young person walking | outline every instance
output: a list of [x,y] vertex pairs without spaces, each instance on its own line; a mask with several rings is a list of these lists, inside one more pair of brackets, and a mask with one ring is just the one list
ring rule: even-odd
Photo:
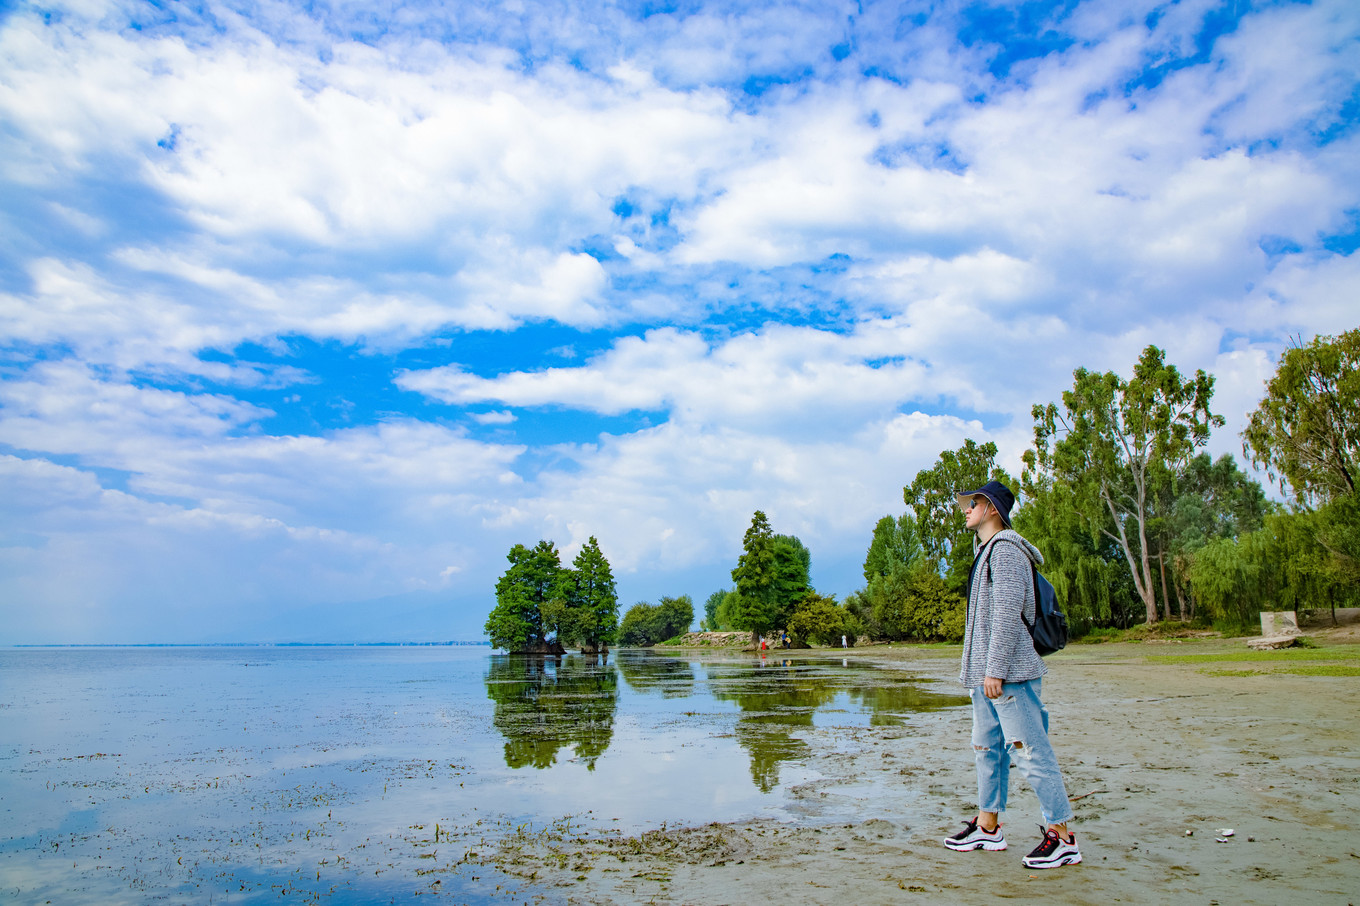
[[1010,526],[1010,513],[1015,496],[1002,482],[991,481],[979,489],[957,495],[969,530],[975,534],[975,555],[969,581],[965,633],[960,680],[969,690],[973,714],[972,738],[978,782],[978,813],[959,834],[946,838],[945,845],[956,851],[1007,849],[999,818],[1007,805],[1009,770],[1012,759],[1038,795],[1042,816],[1042,841],[1023,860],[1025,867],[1043,869],[1079,863],[1082,859],[1074,837],[1066,827],[1073,814],[1059,766],[1048,737],[1049,715],[1040,698],[1042,678],[1048,670],[1035,650],[1026,623],[1034,624],[1036,603],[1032,567],[1043,562],[1040,552]]

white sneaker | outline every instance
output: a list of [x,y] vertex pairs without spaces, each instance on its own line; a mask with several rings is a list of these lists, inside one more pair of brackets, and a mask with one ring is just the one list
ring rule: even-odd
[[975,850],[980,848],[989,851],[998,851],[1005,850],[1007,846],[1000,823],[990,833],[979,826],[975,818],[965,822],[965,829],[959,833],[949,837],[944,840],[945,845],[952,850],[963,852]]
[[1044,838],[1036,848],[1022,860],[1026,868],[1045,869],[1080,863],[1082,858],[1076,843],[1074,834],[1069,834],[1069,839],[1065,842],[1053,829],[1044,829]]

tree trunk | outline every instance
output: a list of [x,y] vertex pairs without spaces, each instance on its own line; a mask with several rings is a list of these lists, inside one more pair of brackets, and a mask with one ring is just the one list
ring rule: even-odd
[[1137,515],[1140,546],[1140,555],[1142,574],[1142,592],[1146,610],[1147,622],[1150,627],[1158,621],[1158,614],[1151,570],[1144,515],[1141,510]]
[[1164,552],[1159,552],[1158,558],[1161,576],[1161,580],[1163,596],[1163,619],[1169,622],[1171,619],[1171,614],[1170,597],[1167,582]]
[[1102,489],[1102,495],[1119,534],[1113,535],[1107,531],[1103,532],[1118,543],[1129,567],[1136,590],[1145,607],[1147,621],[1150,625],[1157,623],[1157,615],[1155,597],[1152,588],[1151,573],[1148,561],[1145,530],[1141,513],[1138,517],[1140,540],[1142,545],[1140,553],[1141,571],[1133,555],[1119,512],[1109,494],[1108,489]]
[[526,644],[524,648],[509,653],[518,655],[528,654],[535,655],[565,655],[566,651],[559,641],[539,641],[535,643]]

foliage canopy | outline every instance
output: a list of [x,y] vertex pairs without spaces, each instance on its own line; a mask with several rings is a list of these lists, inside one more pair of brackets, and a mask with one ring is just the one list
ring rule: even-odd
[[978,488],[991,479],[1002,481],[1012,488],[1016,487],[1015,481],[994,463],[998,448],[991,441],[980,445],[968,438],[958,450],[943,452],[931,468],[918,472],[911,484],[904,487],[903,496],[914,517],[919,542],[932,566],[943,575],[951,590],[961,590],[966,582],[972,559],[971,545],[959,541],[968,537],[963,514],[957,504],[956,495],[961,491]]
[[1254,465],[1262,467],[1302,499],[1326,501],[1357,494],[1357,482],[1360,478],[1360,370],[1360,327],[1335,337],[1319,336],[1306,345],[1295,345],[1284,352],[1257,408],[1252,412],[1243,434],[1244,450]]
[[1052,404],[1034,406],[1034,447],[1025,453],[1026,472],[1040,477],[1028,479],[1036,487],[1046,478],[1072,489],[1073,502],[1092,532],[1107,536],[1118,545],[1126,560],[1149,623],[1158,620],[1148,530],[1157,492],[1173,483],[1196,449],[1208,441],[1211,428],[1223,424],[1223,419],[1209,410],[1214,378],[1200,369],[1191,378],[1183,378],[1161,349],[1150,345],[1143,351],[1128,381],[1113,372],[1097,373],[1077,368],[1072,389],[1062,394],[1062,407]]
[[615,637],[617,622],[617,599],[612,572],[593,535],[577,554],[570,569],[562,567],[559,553],[552,541],[542,540],[532,549],[516,543],[507,556],[510,566],[496,584],[496,603],[484,626],[493,646],[513,652],[562,651],[565,645],[579,645],[586,651],[602,651]]

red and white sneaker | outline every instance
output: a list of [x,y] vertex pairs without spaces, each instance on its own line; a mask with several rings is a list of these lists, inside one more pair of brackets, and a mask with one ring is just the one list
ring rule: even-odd
[[1043,839],[1037,847],[1022,860],[1026,868],[1045,869],[1080,863],[1082,858],[1075,840],[1075,834],[1069,834],[1069,838],[1066,842],[1053,829],[1044,829],[1041,825],[1044,835]]

